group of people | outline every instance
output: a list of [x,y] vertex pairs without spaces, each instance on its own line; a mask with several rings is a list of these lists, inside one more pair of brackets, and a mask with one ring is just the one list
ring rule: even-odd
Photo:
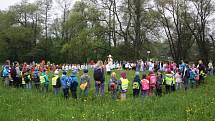
[[[121,70],[120,77],[121,78],[117,78],[117,74],[114,69],[106,70],[107,66],[111,66],[114,62],[110,59],[106,65],[102,61],[98,61],[93,67],[93,79],[95,82],[95,96],[103,96],[105,91],[105,73],[110,74],[110,78],[108,82],[108,90],[110,94],[113,99],[119,99],[124,100],[126,99],[126,95],[129,90],[133,90],[133,96],[137,97],[142,94],[142,97],[151,96],[155,95],[160,96],[165,93],[167,94],[183,88],[186,90],[189,88],[194,88],[203,83],[207,74],[213,75],[213,66],[212,62],[205,66],[200,60],[198,65],[185,63],[177,64],[173,62],[144,62],[138,61],[135,65],[135,74],[133,79],[131,80],[128,79],[126,70]],[[45,62],[41,62],[40,64],[31,64],[29,65],[25,63],[21,65],[17,62],[14,62],[10,67],[10,61],[6,61],[1,72],[1,76],[3,77],[3,81],[5,86],[14,86],[18,88],[20,87],[30,89],[31,89],[33,85],[35,89],[39,91],[42,90],[48,93],[50,86],[50,81],[53,88],[55,95],[58,95],[61,89],[65,98],[69,98],[70,92],[72,98],[76,98],[85,96],[86,97],[88,96],[92,81],[91,77],[88,73],[88,66],[86,66],[82,69],[72,68],[72,74],[68,77],[68,70],[61,67],[56,68],[52,69],[54,75],[50,79],[49,77],[51,72]],[[77,73],[83,71],[79,81]],[[77,94],[79,89],[81,93]],[[132,86],[129,87],[130,81]],[[165,87],[165,91],[163,91],[163,87]],[[62,72],[62,75],[59,73]]]

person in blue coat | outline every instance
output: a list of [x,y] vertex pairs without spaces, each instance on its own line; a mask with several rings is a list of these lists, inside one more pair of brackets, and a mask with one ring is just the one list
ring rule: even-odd
[[3,68],[3,74],[2,75],[4,80],[4,84],[5,86],[9,86],[10,78],[9,79],[10,71],[9,65],[5,65]]
[[78,83],[78,79],[76,75],[77,75],[77,70],[74,70],[71,75],[69,79],[70,85],[70,89],[72,94],[72,98],[78,99],[77,98],[77,91]]
[[64,98],[66,98],[66,100],[69,96],[69,81],[67,76],[67,72],[65,71],[64,71],[61,78],[61,85],[63,90]]
[[36,67],[33,73],[33,80],[36,90],[39,91],[40,87],[40,79],[38,67]]

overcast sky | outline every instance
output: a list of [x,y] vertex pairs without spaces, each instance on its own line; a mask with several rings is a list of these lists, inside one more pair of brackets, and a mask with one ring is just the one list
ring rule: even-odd
[[[7,10],[9,6],[14,5],[21,2],[23,0],[0,0],[0,10]],[[79,1],[77,0],[71,0],[72,2],[73,5],[75,1]],[[27,0],[30,2],[36,1],[34,0]],[[53,0],[55,5],[56,1],[55,3],[56,0]]]
[[15,4],[19,2],[21,2],[21,0],[0,0],[0,8],[1,10],[5,10],[9,8],[8,7]]

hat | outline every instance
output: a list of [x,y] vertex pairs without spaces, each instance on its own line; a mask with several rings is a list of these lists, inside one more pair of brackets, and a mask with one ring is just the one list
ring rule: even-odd
[[126,78],[126,73],[124,72],[122,72],[121,75],[122,78]]
[[63,71],[63,75],[66,75],[68,73],[65,71]]
[[112,56],[110,55],[106,56],[109,58],[112,58]]
[[72,74],[75,74],[73,75],[77,74],[77,70],[75,70],[77,69],[73,70]]
[[83,71],[84,73],[88,73],[88,69],[84,69]]

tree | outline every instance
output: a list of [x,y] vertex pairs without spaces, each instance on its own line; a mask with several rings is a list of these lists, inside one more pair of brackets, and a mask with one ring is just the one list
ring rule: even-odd
[[186,3],[187,4],[191,3],[193,5],[190,7],[195,8],[189,12],[193,14],[189,14],[192,15],[190,19],[192,20],[192,23],[187,23],[187,27],[188,26],[190,31],[194,37],[198,45],[200,55],[204,62],[207,63],[209,60],[209,49],[210,51],[209,40],[207,34],[207,26],[210,16],[213,15],[215,9],[214,8],[214,1],[210,0],[191,0],[189,1],[187,0]]

